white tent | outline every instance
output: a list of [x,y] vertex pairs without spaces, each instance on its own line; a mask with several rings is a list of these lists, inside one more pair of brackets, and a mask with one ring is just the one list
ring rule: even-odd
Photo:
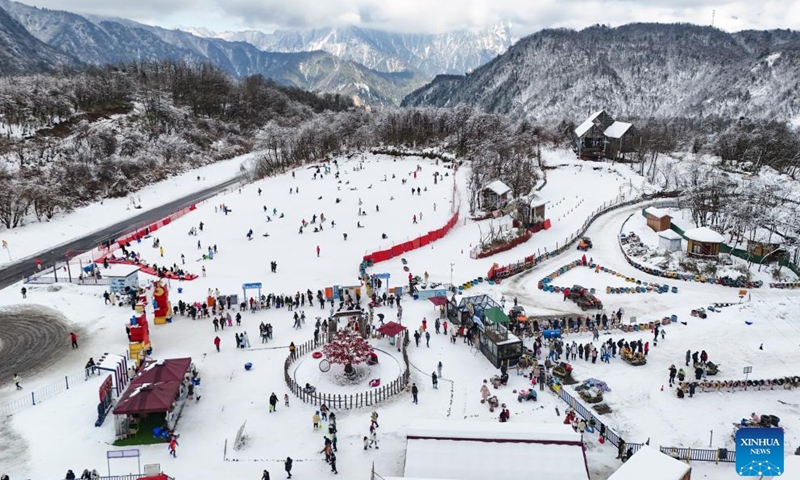
[[607,480],[683,480],[691,471],[691,467],[687,464],[670,456],[663,453],[658,450],[647,445],[644,445],[613,474]]
[[[426,420],[413,423],[408,430],[404,478],[447,480],[483,480],[495,478],[516,478],[523,472],[527,472],[534,464],[537,478],[556,478],[560,480],[588,480],[589,476],[581,436],[566,425],[512,422],[504,423],[493,421],[452,421]],[[473,460],[460,462],[442,460],[458,458]]]

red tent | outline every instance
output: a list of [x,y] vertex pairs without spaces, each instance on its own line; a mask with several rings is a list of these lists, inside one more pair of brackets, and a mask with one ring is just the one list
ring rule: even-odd
[[149,361],[144,363],[141,368],[138,375],[132,380],[131,385],[152,384],[167,382],[183,381],[191,367],[191,357],[161,360]]
[[378,328],[378,332],[384,335],[391,337],[398,335],[402,331],[406,330],[406,327],[399,324],[393,321],[391,321]]
[[433,296],[435,297],[430,297],[428,298],[434,305],[439,306],[447,304],[447,300],[446,296]]
[[113,411],[114,415],[120,415],[150,413],[168,412],[171,408],[174,401],[180,390],[181,385],[181,381],[173,381],[154,384],[149,384],[131,385],[125,392],[119,400]]

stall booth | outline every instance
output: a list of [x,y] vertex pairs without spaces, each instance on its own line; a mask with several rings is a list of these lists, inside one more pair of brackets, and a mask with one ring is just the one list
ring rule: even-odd
[[477,322],[474,321],[475,317],[482,321],[484,316],[484,311],[493,308],[501,309],[501,305],[493,299],[487,295],[479,295],[475,296],[462,297],[458,305],[458,324],[468,327]]
[[510,367],[515,366],[517,362],[522,355],[522,340],[510,332],[508,328],[509,320],[508,316],[498,307],[485,310],[482,322],[483,326],[480,330],[480,350],[484,355],[497,369],[503,365]]
[[453,320],[458,319],[457,308],[455,301],[455,297],[449,300],[444,294],[439,296],[434,296],[427,299],[436,306],[438,314],[438,318],[443,319],[447,319],[451,323],[458,323]]
[[113,409],[115,420],[117,440],[136,438],[148,439],[166,432],[175,428],[190,390],[190,383],[193,383],[191,390],[197,385],[193,371],[191,358],[184,358],[149,361],[142,364],[138,375],[134,378]]
[[379,333],[387,337],[388,337],[390,345],[397,346],[399,351],[402,342],[398,343],[397,340],[402,338],[406,331],[406,327],[392,321],[386,323],[377,329]]

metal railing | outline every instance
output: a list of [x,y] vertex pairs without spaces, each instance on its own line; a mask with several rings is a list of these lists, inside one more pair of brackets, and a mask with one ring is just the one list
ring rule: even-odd
[[[735,451],[723,448],[715,449],[699,449],[688,447],[665,447],[661,446],[660,451],[677,459],[688,461],[709,461],[717,463],[721,462],[726,463],[735,463],[736,459],[735,455]],[[571,408],[587,422],[587,425],[592,425],[592,419],[595,430],[599,429],[601,425],[605,426],[604,436],[606,440],[616,447],[619,447],[620,443],[624,441],[615,431],[605,424],[584,405],[579,401],[566,392],[562,384],[557,392],[553,390],[561,400],[568,404]],[[632,453],[636,453],[645,443],[639,443],[625,442],[626,449],[631,449]]]
[[63,380],[58,381],[22,395],[15,399],[0,406],[0,415],[7,416],[18,412],[28,407],[34,406],[52,397],[57,394],[69,389],[70,385],[74,385],[80,382],[87,381],[92,377],[91,372],[88,368],[87,370],[64,376]]

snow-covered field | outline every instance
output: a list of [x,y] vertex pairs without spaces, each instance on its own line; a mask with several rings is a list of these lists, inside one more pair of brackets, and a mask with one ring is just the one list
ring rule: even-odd
[[[362,256],[441,227],[451,215],[452,170],[420,158],[395,159],[369,156],[339,159],[339,180],[331,173],[315,180],[313,167],[261,181],[206,201],[197,210],[157,232],[165,257],[147,239],[131,247],[150,263],[181,266],[194,274],[206,266],[206,277],[186,282],[171,282],[170,300],[201,301],[210,287],[224,294],[241,293],[242,282],[263,282],[263,293],[292,294],[334,285],[356,285]],[[735,288],[675,281],[679,294],[605,295],[605,286],[619,284],[620,279],[578,268],[559,278],[559,284],[579,283],[597,289],[608,310],[620,308],[644,321],[674,314],[687,323],[668,326],[666,339],[651,349],[647,365],[634,368],[614,358],[609,365],[575,360],[575,377],[605,380],[613,390],[605,398],[614,411],[606,421],[633,443],[651,439],[651,445],[706,447],[713,429],[713,446],[731,448],[730,425],[754,411],[778,415],[786,429],[786,454],[800,446],[800,409],[796,391],[703,393],[679,401],[666,385],[669,364],[683,365],[684,351],[705,349],[722,370],[718,378],[741,378],[742,366],[753,365],[751,379],[800,374],[800,292],[752,290],[750,300],[702,320],[689,316],[689,310],[715,302],[738,302]],[[166,473],[177,478],[259,478],[263,469],[281,478],[285,456],[295,458],[294,478],[325,478],[332,474],[321,453],[323,432],[311,429],[315,409],[291,395],[288,409],[280,400],[276,413],[268,413],[268,396],[288,393],[282,371],[290,342],[303,343],[312,338],[314,316],[328,313],[306,305],[307,326],[293,330],[292,314],[281,308],[244,314],[242,326],[215,333],[210,321],[178,317],[171,323],[150,328],[155,358],[191,356],[200,371],[202,401],[188,404],[179,423],[180,442],[176,460],[169,456],[165,445],[140,446],[143,464],[159,462]],[[419,406],[404,394],[378,406],[380,450],[363,451],[362,438],[369,433],[370,409],[337,412],[339,477],[367,480],[372,464],[381,476],[400,476],[403,472],[406,427],[411,419],[496,419],[479,400],[479,385],[497,371],[475,349],[432,333],[431,346],[409,347],[413,381],[420,387]],[[455,175],[462,206],[461,221],[444,239],[405,255],[412,274],[429,273],[432,281],[449,282],[451,273],[456,284],[485,274],[494,261],[502,265],[564,242],[599,205],[622,194],[632,196],[647,185],[628,168],[573,161],[556,151],[545,157],[550,165],[566,165],[548,172],[548,183],[542,194],[551,201],[548,212],[554,227],[513,250],[482,260],[470,260],[469,249],[479,241],[479,225],[466,219],[466,170]],[[0,449],[0,468],[12,478],[54,479],[70,468],[78,474],[87,468],[106,473],[106,450],[116,450],[112,417],[100,428],[93,427],[100,378],[93,378],[11,416],[0,430],[14,442],[10,449]],[[26,302],[56,306],[82,333],[80,349],[71,351],[65,338],[63,357],[48,369],[23,381],[22,393],[6,382],[0,390],[0,405],[82,369],[89,356],[126,352],[124,325],[131,310],[103,305],[102,287],[59,285],[57,289],[30,285]],[[580,314],[573,303],[537,289],[538,279],[579,256],[574,250],[494,287],[484,283],[468,292],[518,298],[529,314]],[[663,282],[629,266],[618,249],[617,234],[626,217],[642,207],[630,207],[605,215],[588,230],[596,246],[587,254],[600,264],[642,280]],[[510,386],[491,391],[512,410],[511,422],[561,423],[566,405],[550,393],[540,392],[539,402],[518,403],[512,389],[527,388],[526,380],[511,373]],[[606,479],[619,464],[613,446],[598,444],[595,436],[585,437],[592,479]],[[404,301],[403,323],[413,328],[436,314],[430,301]],[[693,462],[693,477],[722,480],[734,477],[733,465]],[[294,364],[298,383],[325,384],[314,361]],[[372,267],[371,272],[390,272],[390,286],[404,285],[406,275],[398,258]],[[385,339],[371,341],[387,353],[380,366],[380,376],[396,376],[392,360],[396,352]],[[19,284],[0,291],[0,307],[20,303]],[[257,336],[259,322],[273,323],[275,340],[262,347]],[[244,449],[234,453],[230,444],[244,421],[250,440]],[[253,349],[236,350],[232,334],[247,330]],[[112,475],[136,471],[135,462],[111,462]],[[319,220],[298,233],[301,222],[325,213],[324,230],[314,233]],[[429,376],[441,360],[444,378],[434,391]],[[166,202],[169,192],[141,198],[144,205]],[[198,259],[206,248],[217,244],[218,253],[213,260]],[[622,334],[626,340],[651,340],[650,335]],[[205,227],[198,237],[186,233],[202,221]],[[211,341],[218,333],[223,341],[218,354]],[[376,310],[393,320],[394,312],[385,306]],[[433,171],[450,175],[434,185]],[[591,341],[589,333],[573,337],[581,344]],[[278,261],[277,273],[269,273],[269,261]],[[411,187],[424,189],[420,195],[411,195]],[[246,361],[254,364],[252,371],[244,371]]]

